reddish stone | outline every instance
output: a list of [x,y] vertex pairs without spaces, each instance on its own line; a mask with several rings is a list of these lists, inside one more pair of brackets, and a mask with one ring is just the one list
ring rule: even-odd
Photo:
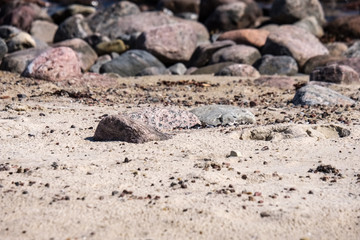
[[359,75],[355,70],[348,66],[344,65],[333,64],[324,67],[318,68],[313,71],[310,76],[310,81],[321,81],[334,83],[343,84],[359,84],[360,82]]
[[168,140],[170,136],[166,134],[159,132],[152,127],[143,123],[139,121],[133,120],[128,117],[120,115],[116,115],[103,118],[98,125],[94,137],[94,141],[123,141],[133,143],[144,143],[150,141]]
[[238,44],[243,44],[255,46],[255,47],[260,48],[265,45],[266,40],[270,32],[266,30],[256,29],[238,29],[240,30],[236,30],[225,32],[219,36],[218,41],[227,40],[231,40],[237,43]]
[[137,41],[137,47],[146,50],[151,53],[159,59],[165,63],[173,63],[190,60],[191,57],[196,47],[197,43],[197,39],[196,34],[191,27],[185,24],[171,24],[151,29],[142,33],[139,37]]
[[71,49],[66,47],[61,47],[48,50],[37,57],[30,63],[23,74],[23,76],[56,82],[66,81],[69,77],[80,76],[81,72],[80,63],[75,52]]

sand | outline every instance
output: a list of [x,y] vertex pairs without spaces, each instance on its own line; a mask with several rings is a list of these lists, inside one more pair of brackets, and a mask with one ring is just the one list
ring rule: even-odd
[[[168,76],[118,79],[118,85],[111,88],[67,87],[21,78],[17,75],[1,72],[0,105],[0,239],[360,239],[360,106],[317,108],[295,107],[289,104],[296,91],[254,86],[251,79],[240,79],[235,77],[191,76]],[[135,110],[148,106],[177,105],[185,109],[212,103],[227,103],[246,107],[257,116],[257,124],[211,128],[176,130],[170,140],[135,144],[119,142],[96,142],[92,140],[95,129],[102,116]],[[276,138],[270,141],[240,139],[242,132],[266,126],[300,127],[309,130],[317,128],[320,134],[286,139]],[[329,86],[347,96],[359,96],[359,86],[340,86]],[[350,131],[350,136],[342,137],[330,126],[336,126]],[[327,166],[333,173],[316,172],[317,166]],[[296,77],[298,82],[306,82],[307,76]],[[25,94],[26,98],[18,98],[16,94]],[[249,107],[249,101],[254,101],[256,106]],[[320,116],[328,110],[328,115]]]

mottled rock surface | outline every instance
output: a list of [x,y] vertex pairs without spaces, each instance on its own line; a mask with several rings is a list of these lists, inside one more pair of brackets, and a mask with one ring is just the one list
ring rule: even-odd
[[119,115],[114,115],[103,118],[99,123],[96,129],[93,140],[98,141],[122,141],[132,143],[143,143],[147,142],[152,141],[166,140],[170,138],[167,134],[162,133],[158,131],[152,127],[143,123],[139,121],[133,120],[128,117]]
[[190,111],[195,114],[201,121],[202,125],[209,126],[217,126],[221,125],[223,126],[227,125],[250,124],[255,123],[255,116],[249,111],[245,109],[234,106],[228,105],[209,105],[207,106],[203,106],[194,109]]
[[324,67],[316,68],[310,75],[310,81],[321,81],[334,83],[341,84],[360,84],[359,74],[353,69],[351,67],[344,65],[332,64]]

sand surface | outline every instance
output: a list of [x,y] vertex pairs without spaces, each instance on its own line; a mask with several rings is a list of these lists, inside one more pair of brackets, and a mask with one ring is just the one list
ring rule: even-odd
[[[255,86],[250,79],[242,79],[231,77],[195,76],[170,76],[118,79],[118,85],[111,88],[97,88],[58,86],[50,83],[24,79],[9,73],[0,72],[0,239],[360,239],[360,106],[344,107],[295,107],[289,104],[296,90],[283,90]],[[232,104],[246,107],[256,115],[258,124],[212,128],[176,130],[170,140],[137,144],[118,142],[96,142],[92,140],[96,126],[103,116],[134,110],[147,106],[177,105],[185,109],[212,103]],[[287,139],[274,138],[270,141],[240,139],[241,133],[266,126],[300,127],[313,134]],[[359,86],[329,86],[345,95],[355,98],[359,95]],[[320,165],[331,165],[333,173],[314,172]],[[334,126],[351,131],[349,136],[340,137]],[[304,77],[295,77],[300,83],[308,80]],[[18,98],[16,94],[26,94],[25,98]],[[228,156],[232,151],[237,152],[237,156]]]

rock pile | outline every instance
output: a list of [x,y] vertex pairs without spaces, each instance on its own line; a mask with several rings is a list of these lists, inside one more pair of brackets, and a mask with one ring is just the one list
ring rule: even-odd
[[[109,83],[114,80],[106,80],[107,73],[116,74],[122,77],[167,74],[213,74],[217,76],[234,76],[258,78],[262,75],[296,75],[300,73],[311,74],[311,81],[322,81],[340,84],[359,84],[360,64],[360,41],[356,41],[360,35],[360,16],[348,16],[328,19],[320,0],[279,0],[267,1],[245,0],[193,0],[113,1],[63,0],[52,1],[38,0],[24,0],[10,1],[0,0],[0,70],[16,72],[26,77],[55,82],[104,86],[100,81],[94,81],[94,76],[99,76],[100,80]],[[297,104],[332,104],[352,102],[334,93],[325,93],[334,97],[330,100],[316,100],[326,91],[315,85],[301,88],[293,100]],[[291,89],[292,82],[288,85],[286,76],[274,78],[260,78],[254,83],[264,83]],[[109,121],[127,123],[134,120],[124,119]],[[272,4],[260,4],[264,2]]]

